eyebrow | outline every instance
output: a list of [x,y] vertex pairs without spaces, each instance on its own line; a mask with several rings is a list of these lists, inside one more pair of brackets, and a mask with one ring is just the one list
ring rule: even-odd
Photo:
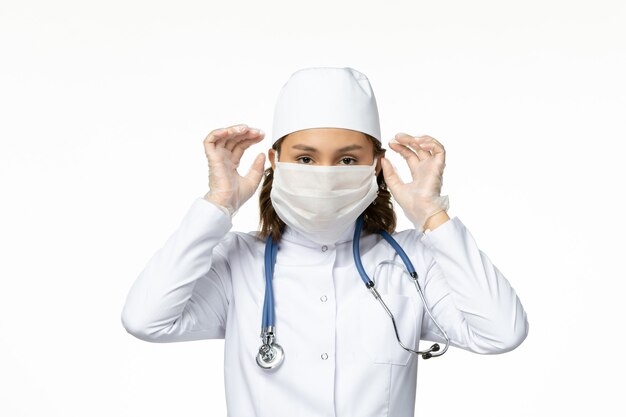
[[[352,150],[363,149],[362,145],[354,144],[338,149],[335,153],[340,153],[350,151]],[[293,149],[297,149],[312,152],[318,152],[318,150],[317,149],[306,145],[301,144],[297,144],[292,146]]]

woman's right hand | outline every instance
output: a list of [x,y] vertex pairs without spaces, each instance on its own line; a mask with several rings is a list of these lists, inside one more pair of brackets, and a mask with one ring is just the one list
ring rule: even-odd
[[209,201],[226,208],[232,216],[254,193],[260,184],[264,171],[265,155],[262,153],[257,156],[246,175],[242,177],[237,171],[241,157],[247,148],[263,139],[265,133],[261,130],[249,127],[244,123],[226,128],[214,129],[203,141],[209,169],[209,192],[203,197]]

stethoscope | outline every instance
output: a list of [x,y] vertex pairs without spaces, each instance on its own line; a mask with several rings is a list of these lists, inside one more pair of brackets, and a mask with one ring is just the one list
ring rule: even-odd
[[[353,240],[353,254],[356,267],[363,281],[372,294],[382,305],[392,321],[396,338],[401,347],[408,351],[417,355],[421,355],[423,359],[427,359],[443,355],[448,349],[450,341],[447,334],[434,318],[427,305],[421,287],[418,282],[418,275],[410,260],[402,248],[389,233],[383,230],[378,232],[386,241],[390,243],[402,260],[426,308],[427,313],[446,339],[445,348],[439,352],[440,348],[439,344],[435,343],[425,351],[416,351],[405,346],[400,339],[394,316],[376,289],[375,284],[368,276],[364,269],[361,261],[359,245],[364,219],[364,213],[357,218]],[[275,331],[274,300],[273,296],[272,281],[278,248],[278,244],[273,241],[270,233],[266,240],[264,265],[266,282],[261,334],[262,344],[256,357],[257,364],[264,369],[270,369],[278,367],[284,361],[284,350],[275,340],[276,336]]]

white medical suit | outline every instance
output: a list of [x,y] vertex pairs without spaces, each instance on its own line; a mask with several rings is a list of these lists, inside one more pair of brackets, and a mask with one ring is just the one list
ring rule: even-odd
[[[356,269],[352,251],[353,224],[335,244],[318,245],[287,226],[280,242],[273,280],[276,324],[276,341],[285,351],[284,363],[273,372],[261,369],[255,361],[261,342],[261,318],[265,291],[264,260],[265,241],[256,237],[254,232],[231,232],[231,217],[202,197],[194,201],[177,229],[151,258],[130,289],[121,317],[124,328],[137,338],[151,342],[172,342],[225,338],[224,376],[227,408],[229,417],[382,417],[414,417],[418,358],[398,345],[389,315],[365,286]],[[528,332],[527,315],[512,286],[477,245],[472,235],[458,217],[454,216],[426,234],[412,229],[392,234],[411,259],[433,315],[450,337],[451,346],[482,354],[494,354],[510,351],[522,343]],[[420,339],[444,343],[444,339],[426,312],[416,289],[394,249],[379,235],[363,231],[360,244],[363,266],[396,318],[401,340],[416,351]]]

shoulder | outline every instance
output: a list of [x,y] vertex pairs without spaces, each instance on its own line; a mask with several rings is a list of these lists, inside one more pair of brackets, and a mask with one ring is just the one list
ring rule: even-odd
[[228,231],[215,249],[219,254],[227,258],[231,258],[233,256],[253,256],[251,257],[263,256],[265,240],[259,237],[259,231],[250,231],[246,232],[238,231]]
[[409,258],[419,264],[427,266],[431,265],[434,259],[433,255],[423,241],[426,237],[428,235],[424,233],[412,228],[400,231],[396,231],[391,234],[394,239],[406,253]]
[[397,230],[391,233],[392,237],[400,244],[404,246],[405,245],[413,247],[423,246],[422,240],[425,236],[424,232],[420,232],[415,229],[408,229],[399,231]]

